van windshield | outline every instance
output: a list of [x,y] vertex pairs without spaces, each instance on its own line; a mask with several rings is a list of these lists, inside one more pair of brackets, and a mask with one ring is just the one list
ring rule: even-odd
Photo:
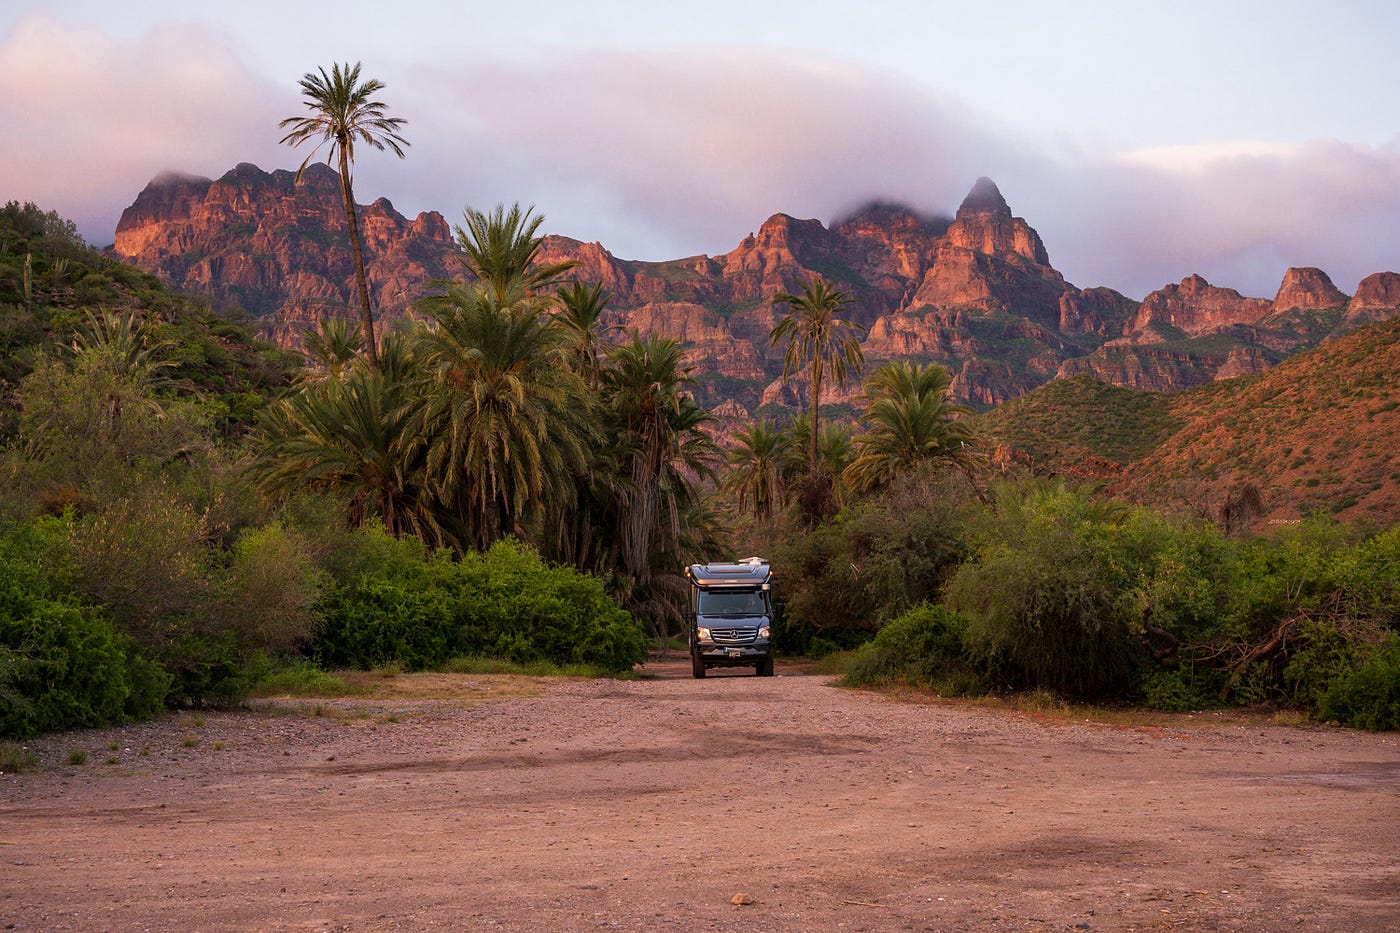
[[767,607],[763,593],[759,591],[727,591],[701,590],[699,594],[698,610],[700,615],[710,617],[749,617],[766,615]]

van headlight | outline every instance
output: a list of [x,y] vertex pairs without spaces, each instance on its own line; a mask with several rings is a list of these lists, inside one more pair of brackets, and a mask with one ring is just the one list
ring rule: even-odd
[[711,633],[709,628],[703,627],[698,627],[696,631],[697,635],[697,640],[703,641],[707,641],[711,640]]
[[765,624],[759,627],[758,634],[759,638],[767,639],[771,637],[771,628],[769,624]]

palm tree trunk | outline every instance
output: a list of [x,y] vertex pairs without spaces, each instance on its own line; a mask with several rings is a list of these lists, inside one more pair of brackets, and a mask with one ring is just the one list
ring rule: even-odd
[[811,390],[811,424],[812,434],[810,444],[809,476],[815,478],[819,472],[818,460],[819,438],[819,403],[823,372],[820,353],[814,356],[813,372]]
[[347,222],[349,229],[355,271],[362,312],[362,321],[367,355],[371,368],[377,370],[378,365],[377,346],[361,241],[356,214],[349,169],[347,148],[344,140],[339,147],[341,184]]

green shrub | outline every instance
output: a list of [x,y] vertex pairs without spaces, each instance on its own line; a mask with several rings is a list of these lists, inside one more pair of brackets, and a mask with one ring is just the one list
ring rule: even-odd
[[84,598],[107,608],[116,624],[147,650],[161,650],[200,628],[199,621],[212,605],[213,584],[203,515],[162,481],[140,485],[122,498],[105,504],[102,511],[73,520],[71,533]]
[[1391,633],[1385,645],[1353,670],[1334,679],[1319,702],[1317,710],[1320,719],[1338,721],[1345,725],[1372,730],[1400,730],[1400,634]]
[[1126,693],[1133,684],[1133,673],[1141,651],[1139,582],[1159,528],[1146,514],[1093,500],[1088,491],[1036,483],[1024,488],[999,488],[995,507],[980,530],[973,556],[957,570],[947,587],[948,606],[968,613],[974,619],[967,638],[969,649],[987,669],[1011,686],[1053,690],[1069,696],[1094,697]]
[[462,653],[495,656],[525,664],[542,659],[558,665],[586,664],[617,672],[625,671],[645,659],[645,637],[641,626],[607,597],[599,580],[570,568],[548,566],[533,549],[514,540],[499,541],[484,553],[468,553],[459,564],[461,583],[458,617],[462,626]]
[[91,610],[67,603],[43,599],[28,599],[11,591],[0,611],[0,736],[25,737],[57,729],[100,726],[150,714],[162,706],[169,682],[157,666],[139,655],[134,646]]
[[41,520],[0,529],[0,735],[24,737],[51,730],[102,725],[147,716],[162,706],[169,680],[158,666],[140,654],[136,645],[115,630],[102,613],[65,592],[71,584],[73,556],[67,546],[63,520]]
[[160,662],[173,680],[166,700],[169,705],[198,707],[209,706],[226,708],[238,705],[250,695],[254,686],[266,674],[269,664],[265,654],[246,651],[231,632],[192,633],[162,648]]
[[1223,675],[1209,669],[1198,669],[1190,665],[1183,665],[1172,669],[1154,669],[1144,672],[1140,686],[1144,704],[1151,708],[1171,712],[1186,712],[1216,707],[1220,705],[1216,695],[1224,681]]
[[414,581],[396,581],[366,575],[357,583],[333,592],[322,605],[321,623],[314,642],[313,655],[320,664],[330,667],[354,667],[372,669],[393,661],[400,661],[409,669],[417,670],[441,664],[457,652],[454,619],[451,604],[439,589],[416,586]]
[[357,580],[334,590],[322,601],[321,620],[314,644],[314,657],[327,666],[374,668],[396,660],[409,669],[437,667],[458,656],[494,657],[525,665],[540,661],[562,666],[581,664],[616,672],[626,671],[645,657],[645,637],[639,624],[606,596],[600,581],[570,568],[549,566],[533,549],[514,541],[500,541],[484,553],[470,553],[455,561],[444,551],[426,557],[415,544],[412,551],[372,529],[367,538],[368,546],[386,556],[377,569],[363,572]]
[[269,671],[259,679],[253,691],[255,695],[266,696],[285,695],[324,697],[338,697],[350,695],[357,692],[342,679],[325,671],[307,659],[297,659]]
[[279,525],[269,525],[246,531],[233,547],[228,571],[223,583],[223,625],[236,632],[245,645],[270,652],[284,654],[309,644],[315,622],[315,608],[326,580],[313,562],[310,545],[302,536]]
[[887,490],[844,510],[837,518],[780,546],[774,553],[774,565],[780,567],[784,616],[774,633],[778,650],[791,654],[812,654],[814,642],[818,652],[832,645],[844,650],[864,643],[887,622],[920,603],[938,600],[944,581],[965,554],[969,510],[968,493],[962,481],[930,467],[901,478]]
[[977,682],[968,665],[963,641],[969,626],[968,618],[941,606],[925,604],[913,609],[888,624],[869,642],[854,653],[848,665],[844,683],[854,686],[875,686],[899,683],[932,688],[944,693],[963,694],[975,691]]

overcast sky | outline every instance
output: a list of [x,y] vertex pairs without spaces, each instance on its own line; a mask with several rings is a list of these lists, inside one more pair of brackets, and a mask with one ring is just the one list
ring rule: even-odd
[[543,0],[513,5],[466,0],[309,4],[256,0],[214,5],[181,0],[8,0],[0,14],[0,199],[32,201],[70,217],[94,245],[110,244],[119,215],[152,177],[167,170],[217,177],[243,160],[268,169],[297,167],[304,154],[278,145],[277,120],[303,112],[296,84],[302,73],[339,61],[362,61],[412,143],[405,160],[362,148],[355,174],[358,201],[387,196],[405,214],[437,209],[455,224],[467,205],[535,204],[549,232],[598,241],[623,259],[660,259],[727,252],[775,211],[829,222],[871,198],[899,201],[925,213],[951,214],[978,176],[993,177],[1014,211],[1041,232],[1053,264],[1078,286],[1110,285],[1134,297],[1194,273],[1254,296],[1272,297],[1288,266],[1319,265],[1348,293],[1366,273],[1400,270],[1400,8],[1390,0],[1101,2],[886,0],[713,0],[688,4],[619,0]]

